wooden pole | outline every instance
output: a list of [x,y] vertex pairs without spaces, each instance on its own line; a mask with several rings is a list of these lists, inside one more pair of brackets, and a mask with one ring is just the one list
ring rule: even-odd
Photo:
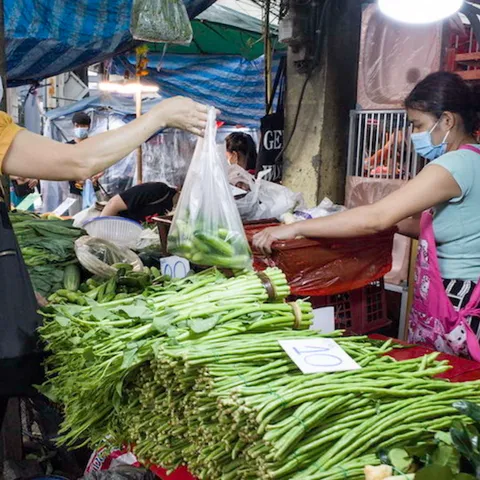
[[408,338],[409,323],[409,318],[411,309],[413,302],[414,289],[415,279],[415,271],[417,255],[418,245],[418,240],[412,240],[411,244],[410,263],[409,267],[408,284],[408,289],[407,312],[407,317],[405,323],[405,331],[399,333],[403,333],[403,338],[406,339]]
[[[0,77],[3,88],[3,95],[0,102],[0,110],[7,113],[7,76],[6,53],[5,27],[4,22],[4,1],[0,0]],[[9,176],[1,175],[1,181],[5,198],[4,199],[8,209],[10,208]]]
[[[140,56],[137,52],[136,78],[137,83],[139,88],[135,95],[136,113],[136,118],[139,118],[142,114],[142,102],[141,81],[141,77],[139,73],[140,63]],[[137,184],[143,183],[143,163],[142,146],[140,145],[137,149]]]
[[[266,110],[268,110],[268,106],[271,102],[272,88],[272,49],[270,31],[270,11],[271,5],[270,0],[266,0],[265,4],[264,25],[264,53],[265,75],[265,92]],[[271,113],[270,111],[266,111],[267,115]]]
[[[143,183],[143,163],[142,146],[140,145],[137,149],[137,184]],[[142,107],[141,109],[142,95],[140,88],[139,91],[135,94],[136,100],[136,117],[139,118],[141,114]]]

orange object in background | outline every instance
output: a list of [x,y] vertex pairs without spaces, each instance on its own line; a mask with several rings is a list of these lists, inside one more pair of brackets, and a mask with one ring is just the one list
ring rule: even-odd
[[[293,294],[299,296],[318,296],[331,295],[361,288],[381,278],[392,269],[392,254],[393,240],[396,228],[371,236],[346,239],[299,239],[276,242],[273,246],[273,252],[270,258],[254,250],[254,269],[263,270],[268,267],[276,266],[285,273]],[[245,225],[246,234],[250,244],[254,235],[265,228],[276,225],[275,223],[263,224]]]

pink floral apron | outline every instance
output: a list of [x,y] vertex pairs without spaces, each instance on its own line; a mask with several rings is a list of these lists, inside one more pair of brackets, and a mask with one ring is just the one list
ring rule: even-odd
[[[415,279],[414,296],[409,325],[409,342],[417,344],[423,344],[436,350],[460,356],[469,356],[475,360],[480,362],[480,344],[475,334],[468,323],[467,318],[480,316],[480,280],[477,284],[468,303],[464,308],[457,312],[454,308],[445,290],[440,272],[433,226],[433,213],[429,211],[422,214],[417,262],[415,272]],[[471,150],[480,154],[480,149],[469,145],[461,148]]]

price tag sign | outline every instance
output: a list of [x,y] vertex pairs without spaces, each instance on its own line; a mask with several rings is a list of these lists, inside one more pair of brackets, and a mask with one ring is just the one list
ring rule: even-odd
[[71,207],[77,202],[81,201],[80,200],[75,198],[68,198],[65,200],[52,212],[54,215],[61,216]]
[[172,278],[181,279],[187,276],[191,269],[189,261],[181,257],[177,256],[171,256],[164,258],[160,259],[160,263],[161,271],[162,275],[170,276]]
[[279,340],[280,345],[304,374],[356,370],[361,368],[334,340],[327,338],[304,338],[306,339],[284,340]]
[[29,209],[41,196],[38,192],[34,192],[25,197],[16,208],[17,210],[21,210],[25,211]]

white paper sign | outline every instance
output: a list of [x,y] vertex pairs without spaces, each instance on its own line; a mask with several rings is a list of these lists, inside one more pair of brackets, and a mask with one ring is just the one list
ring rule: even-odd
[[29,209],[41,196],[38,192],[34,192],[25,197],[17,206],[16,209],[25,211]]
[[77,202],[81,200],[78,199],[69,197],[60,204],[52,213],[55,215],[60,216],[64,214],[71,207]]
[[171,256],[164,258],[160,259],[160,263],[161,271],[162,275],[166,275],[172,278],[180,279],[186,277],[191,270],[189,261],[181,257],[177,256]]
[[356,370],[361,368],[334,340],[327,338],[303,338],[305,339],[285,340],[279,340],[279,344],[304,374]]
[[310,329],[313,330],[319,331],[323,333],[332,333],[335,329],[335,312],[334,307],[324,307],[313,310],[314,318]]

